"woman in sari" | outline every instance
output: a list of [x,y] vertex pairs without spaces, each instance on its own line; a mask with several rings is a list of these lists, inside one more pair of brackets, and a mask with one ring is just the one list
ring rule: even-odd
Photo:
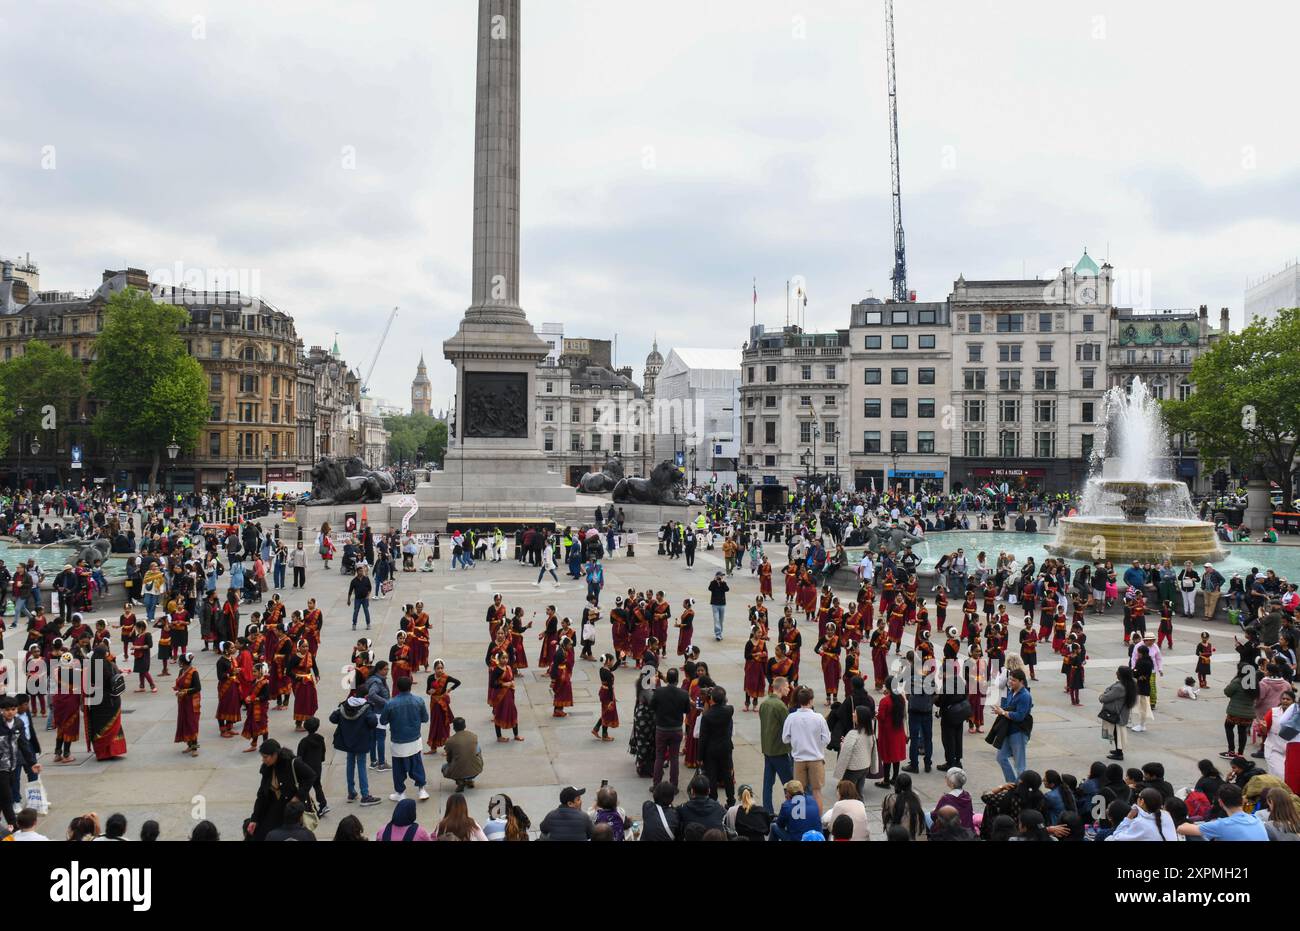
[[553,718],[568,717],[565,708],[573,706],[573,697],[571,677],[573,652],[572,641],[569,637],[562,637],[551,665],[549,672],[553,697]]
[[221,737],[226,738],[234,737],[234,725],[239,722],[242,699],[240,692],[240,672],[236,657],[236,645],[232,642],[226,642],[223,646],[223,652],[216,665],[218,696],[216,715]]
[[77,680],[79,669],[71,653],[64,653],[55,672],[56,678],[56,688],[51,697],[56,735],[54,763],[59,764],[75,762],[71,754],[71,745],[80,738],[81,699],[80,684]]
[[201,697],[201,684],[197,671],[193,667],[193,654],[185,651],[177,657],[179,668],[173,688],[178,704],[177,722],[174,742],[183,742],[186,746],[184,752],[193,757],[197,756],[199,746],[198,737]]
[[299,640],[293,653],[289,658],[286,665],[287,678],[291,681],[293,697],[293,714],[296,732],[304,730],[304,722],[315,716],[318,706],[317,680],[314,656],[310,653],[308,641],[304,638]]
[[110,668],[106,650],[101,647],[94,651],[89,675],[92,685],[86,692],[87,746],[94,751],[97,760],[107,760],[127,755],[127,746],[122,727],[121,696],[112,694],[114,681],[121,684],[120,674]]
[[503,735],[503,728],[513,730],[513,738],[516,742],[525,740],[518,734],[518,714],[515,699],[514,671],[510,666],[506,652],[502,649],[494,657],[494,666],[491,672],[493,699],[493,719],[498,743],[508,743],[511,739]]
[[460,681],[448,675],[445,670],[445,662],[441,659],[436,659],[433,664],[433,671],[427,680],[426,691],[430,699],[430,720],[426,755],[436,753],[450,738],[454,716],[450,704],[450,693],[460,686]]
[[601,684],[598,694],[601,710],[599,720],[592,730],[592,736],[605,742],[610,742],[615,739],[609,735],[609,728],[619,728],[619,721],[615,691],[615,679],[613,671],[618,660],[611,654],[604,654],[601,658],[601,666],[599,674]]
[[257,664],[254,670],[254,680],[248,690],[248,695],[244,703],[247,708],[247,714],[241,734],[243,738],[250,740],[250,745],[242,752],[252,752],[257,749],[259,737],[265,739],[268,732],[268,708],[271,696],[267,664],[263,662]]

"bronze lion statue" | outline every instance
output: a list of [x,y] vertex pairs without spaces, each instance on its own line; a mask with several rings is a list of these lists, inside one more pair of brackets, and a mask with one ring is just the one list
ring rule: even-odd
[[312,467],[312,492],[308,504],[313,505],[368,503],[380,503],[384,492],[383,485],[375,473],[367,471],[363,475],[348,476],[341,461],[331,458],[323,458]]
[[605,462],[600,472],[590,472],[584,473],[577,484],[576,491],[583,494],[604,494],[614,491],[620,481],[624,479],[624,468],[619,458],[613,457]]
[[666,460],[659,463],[652,471],[649,479],[635,478],[622,478],[613,489],[613,501],[621,503],[666,504],[685,503],[680,489],[685,483],[685,476],[683,471],[671,461]]

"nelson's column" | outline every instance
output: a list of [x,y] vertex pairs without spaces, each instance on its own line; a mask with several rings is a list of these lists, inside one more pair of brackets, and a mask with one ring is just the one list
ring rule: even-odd
[[444,355],[458,370],[453,436],[449,441],[443,472],[433,474],[430,485],[420,487],[419,497],[432,504],[471,503],[575,503],[575,492],[550,471],[536,440],[535,369],[549,349],[529,324],[519,302],[520,63],[519,0],[480,0],[478,25],[472,261],[472,299],[456,334],[443,344]]

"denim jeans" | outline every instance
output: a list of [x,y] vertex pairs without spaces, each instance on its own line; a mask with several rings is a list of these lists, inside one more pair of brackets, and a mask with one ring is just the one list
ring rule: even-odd
[[286,572],[286,568],[284,564],[279,564],[274,567],[273,576],[273,585],[277,588],[283,588],[285,584]]
[[144,604],[146,609],[147,620],[152,624],[155,617],[156,608],[158,603],[158,596],[151,593],[147,593],[143,595]]
[[[587,588],[588,597],[594,597],[597,605],[599,604],[599,599],[601,588],[600,584],[588,583]],[[539,573],[539,582],[541,577]]]
[[[1026,754],[1027,738],[1021,731],[1008,735],[997,753],[996,758],[1007,782],[1016,782],[1019,774],[1026,769]],[[1010,761],[1014,758],[1014,765]]]
[[725,605],[711,605],[713,616],[715,637],[720,639],[723,635],[723,626],[725,611]]
[[793,778],[793,764],[791,756],[787,754],[779,756],[764,756],[764,766],[762,792],[764,807],[770,812],[778,811],[773,806],[773,797],[772,786],[774,779],[781,788]]
[[369,598],[363,599],[355,599],[353,603],[352,628],[355,630],[359,612],[364,609],[367,630],[371,625],[371,618],[369,608]]
[[350,799],[357,795],[355,784],[359,782],[360,796],[369,796],[368,774],[366,764],[366,754],[362,752],[352,752],[348,751],[346,761],[346,772],[347,794]]
[[909,763],[915,767],[918,763],[918,757],[924,755],[924,763],[928,766],[932,764],[933,746],[933,714],[927,711],[926,713],[909,713]]
[[371,763],[385,763],[385,743],[387,730],[381,728],[376,728],[373,733],[373,741],[369,756]]
[[404,791],[408,775],[412,780],[417,788],[424,788],[426,779],[421,753],[417,752],[412,756],[392,758],[392,774],[395,791],[399,793]]

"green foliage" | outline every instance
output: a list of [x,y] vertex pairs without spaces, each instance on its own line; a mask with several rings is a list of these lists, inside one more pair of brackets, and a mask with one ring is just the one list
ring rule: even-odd
[[[6,446],[10,436],[18,432],[29,434],[51,429],[51,421],[42,413],[46,405],[54,406],[53,430],[65,430],[76,422],[86,386],[82,362],[42,341],[34,340],[25,344],[24,353],[0,365],[0,438]],[[25,410],[21,420],[15,413],[20,406]]]
[[390,464],[403,460],[416,463],[418,450],[423,447],[426,461],[434,461],[441,466],[447,445],[447,424],[428,415],[418,414],[410,414],[384,418],[385,428],[390,432],[389,451]]
[[1191,379],[1196,389],[1189,399],[1165,401],[1163,410],[1171,431],[1193,433],[1202,458],[1209,467],[1232,464],[1255,473],[1257,464],[1284,489],[1291,489],[1295,458],[1300,448],[1300,308],[1282,311],[1275,320],[1253,322],[1240,332],[1224,336],[1193,363]]
[[178,329],[190,319],[186,309],[156,302],[146,293],[129,288],[112,296],[106,309],[104,328],[96,341],[96,360],[91,371],[90,386],[101,407],[93,425],[96,435],[106,441],[154,458],[154,472],[166,446],[174,439],[184,452],[195,447],[209,414],[206,383],[200,363],[189,354]]

